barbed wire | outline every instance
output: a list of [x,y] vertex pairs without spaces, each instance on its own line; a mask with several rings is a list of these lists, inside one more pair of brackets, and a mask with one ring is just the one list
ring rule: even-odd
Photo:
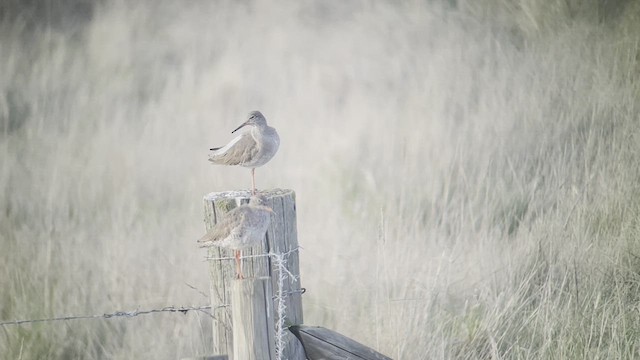
[[[117,311],[112,313],[108,313],[87,315],[78,315],[60,316],[48,318],[0,321],[0,326],[20,325],[44,322],[67,321],[89,319],[109,319],[119,317],[128,317],[128,318],[155,313],[167,312],[180,313],[185,314],[190,311],[196,311],[203,312],[210,316],[214,316],[204,310],[215,310],[229,306],[228,304],[224,304],[213,307],[209,305],[196,307],[181,307],[169,306],[158,309],[123,311]],[[279,290],[272,299],[278,303],[276,307],[279,313],[281,321],[284,320],[284,316],[285,308],[283,308],[284,303],[283,299],[295,293],[303,294],[306,290],[304,287],[298,290],[282,291],[282,284],[285,277],[289,277],[295,282],[298,278],[287,269],[285,257],[297,251],[302,248],[299,246],[283,253],[271,253],[243,256],[242,258],[275,257],[276,268],[279,270],[280,275],[278,280]],[[235,257],[227,257],[213,258],[207,257],[206,260],[235,260]],[[201,295],[205,296],[207,295],[191,285],[185,284],[191,288],[198,291]]]
[[[251,255],[241,256],[240,259],[246,259],[263,257],[286,256],[287,256],[302,249],[303,248],[299,246],[297,247],[292,249],[286,252],[282,253],[276,253],[272,252],[261,254]],[[234,260],[237,258],[233,257],[205,257],[205,261],[208,260]]]
[[[285,320],[287,308],[286,303],[286,298],[295,292],[284,290],[284,282],[288,276],[295,283],[299,278],[290,272],[287,267],[287,260],[284,254],[274,254],[272,259],[277,270],[277,291],[274,297],[276,312],[278,319],[276,323],[275,335],[276,344],[275,351],[277,360],[282,360],[285,346],[284,335],[285,337]],[[304,291],[300,291],[301,295],[306,289]]]
[[[24,320],[2,321],[0,322],[0,326],[15,325],[44,322],[65,321],[87,319],[97,319],[102,318],[109,319],[119,317],[133,317],[141,315],[164,312],[172,312],[176,313],[179,312],[185,314],[190,311],[199,311],[211,315],[204,310],[210,310],[213,308],[209,305],[205,306],[193,307],[181,307],[169,306],[158,309],[140,310],[137,309],[132,311],[117,311],[112,313],[108,313],[91,315],[83,315],[75,316],[77,315],[55,317],[51,318],[31,319]],[[219,305],[214,308],[215,309],[226,307],[229,305]]]

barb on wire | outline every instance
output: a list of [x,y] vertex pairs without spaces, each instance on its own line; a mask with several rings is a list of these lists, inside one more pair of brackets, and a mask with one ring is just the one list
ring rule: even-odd
[[[306,288],[299,288],[301,289],[297,289],[286,291],[282,291],[282,295],[285,296],[289,296],[293,294],[303,294],[306,292]],[[272,300],[275,300],[279,297],[275,295],[273,297],[272,295]]]
[[[138,309],[131,311],[117,311],[112,313],[108,313],[91,315],[69,316],[63,316],[50,318],[34,319],[22,320],[4,321],[0,321],[0,326],[14,325],[18,325],[30,323],[48,322],[57,321],[64,321],[86,319],[92,319],[103,318],[108,319],[118,317],[133,317],[141,315],[164,312],[178,312],[185,314],[190,311],[198,311],[211,310],[212,308],[209,304],[208,306],[190,307],[182,307],[168,306],[160,309],[138,310]],[[229,306],[227,305],[215,306],[215,309]]]

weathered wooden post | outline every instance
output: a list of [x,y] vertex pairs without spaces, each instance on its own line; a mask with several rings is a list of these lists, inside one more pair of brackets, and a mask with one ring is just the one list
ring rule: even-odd
[[259,278],[241,279],[233,281],[231,292],[233,331],[233,353],[235,359],[258,360],[270,360],[275,359],[275,350],[274,321],[270,278],[266,277]]
[[[268,301],[264,302],[264,315],[259,315],[254,311],[255,316],[265,316],[271,310],[272,320],[263,320],[269,323],[269,327],[274,328],[279,319],[279,315],[275,310],[271,294],[279,295],[284,302],[286,310],[284,314],[286,325],[301,325],[303,320],[302,311],[301,290],[299,278],[299,262],[296,217],[295,192],[277,189],[261,192],[268,200],[268,204],[274,211],[264,244],[243,251],[243,271],[247,279],[236,281],[232,251],[212,246],[209,251],[210,265],[210,284],[213,321],[213,345],[215,354],[228,354],[232,359],[234,350],[247,347],[235,342],[248,340],[245,332],[241,335],[242,339],[234,339],[234,335],[239,336],[232,320],[239,319],[234,315],[249,311],[248,307],[257,305],[256,299],[246,299],[242,292],[256,294],[256,278],[264,277],[269,279],[266,283],[269,291],[264,291],[264,296]],[[240,205],[248,202],[250,191],[229,191],[209,194],[204,199],[205,224],[208,232],[223,214]],[[279,334],[285,342],[280,350],[281,358],[291,360],[304,359],[304,353],[298,340],[286,330]],[[286,269],[283,273],[285,279],[280,278],[281,270],[273,259],[264,254],[282,254],[286,261]],[[238,360],[250,359],[248,357],[236,358]],[[273,355],[265,359],[276,359]],[[277,285],[282,281],[282,289]],[[247,284],[255,285],[249,288]],[[276,345],[272,343],[271,348]]]

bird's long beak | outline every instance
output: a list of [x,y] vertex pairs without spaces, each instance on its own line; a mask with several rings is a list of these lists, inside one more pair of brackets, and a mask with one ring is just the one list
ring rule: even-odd
[[271,212],[272,214],[276,214],[276,212],[272,209],[268,207],[267,206],[267,211]]
[[234,134],[232,133],[234,133],[238,130],[247,125],[249,125],[249,122],[247,122],[249,121],[245,122],[238,127],[230,133]]

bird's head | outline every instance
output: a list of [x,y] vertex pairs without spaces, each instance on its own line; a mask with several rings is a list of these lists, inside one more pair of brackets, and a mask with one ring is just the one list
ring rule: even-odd
[[260,206],[265,207],[269,211],[273,213],[274,212],[268,205],[267,198],[263,195],[258,194],[251,196],[251,197],[249,201],[249,205],[256,206]]
[[233,133],[245,126],[258,126],[256,127],[266,126],[266,120],[262,113],[259,111],[253,111],[249,113],[248,118],[246,121],[234,130],[231,132]]

